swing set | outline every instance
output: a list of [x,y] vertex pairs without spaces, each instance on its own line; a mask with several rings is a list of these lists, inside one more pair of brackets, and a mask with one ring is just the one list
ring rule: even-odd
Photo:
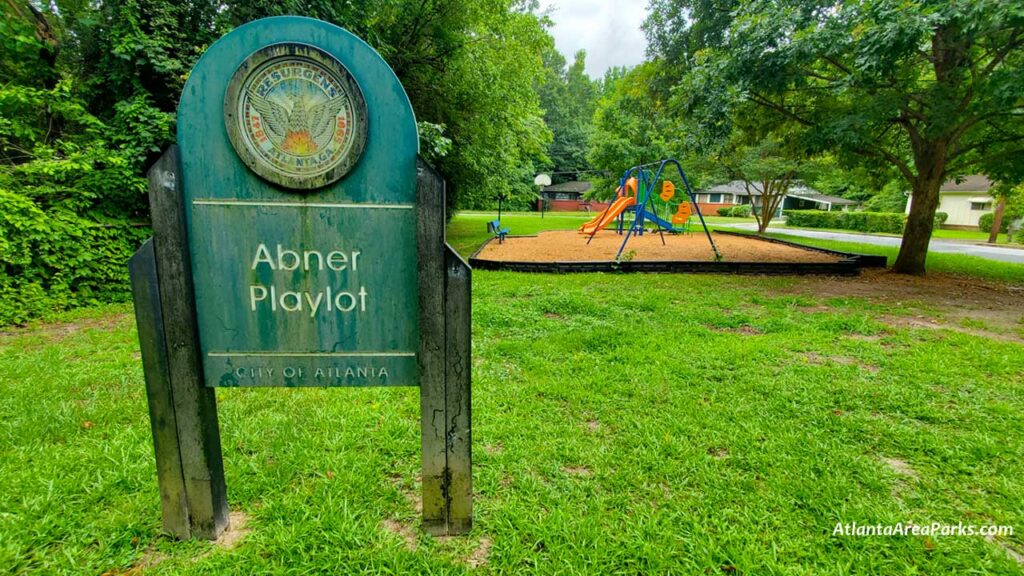
[[[648,221],[654,224],[665,246],[664,232],[677,233],[688,231],[688,222],[694,210],[697,216],[718,262],[722,258],[714,242],[684,171],[676,159],[665,159],[657,162],[635,166],[625,171],[616,192],[616,198],[599,216],[581,226],[581,232],[589,235],[587,242],[588,246],[596,233],[616,221],[616,232],[625,237],[614,259],[619,260],[632,234],[643,236]],[[662,177],[667,165],[675,166],[687,192],[674,206],[672,201],[676,196],[676,188],[673,182],[665,179],[657,196],[663,204],[664,218],[657,215],[654,197],[655,185]],[[627,214],[632,214],[632,223],[626,228]]]

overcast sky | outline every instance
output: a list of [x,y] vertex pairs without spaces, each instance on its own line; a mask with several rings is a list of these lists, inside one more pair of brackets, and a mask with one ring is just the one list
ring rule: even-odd
[[553,8],[550,17],[555,22],[551,32],[554,37],[557,49],[565,56],[568,63],[572,62],[574,53],[581,48],[587,50],[586,71],[594,79],[601,78],[610,66],[635,65],[643,61],[646,47],[646,40],[640,27],[646,17],[647,0],[540,0],[541,9]]

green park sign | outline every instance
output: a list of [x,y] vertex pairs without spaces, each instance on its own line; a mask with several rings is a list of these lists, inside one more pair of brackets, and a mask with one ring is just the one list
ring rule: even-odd
[[149,172],[154,238],[133,257],[131,271],[157,460],[165,529],[177,535],[215,538],[228,523],[214,388],[243,386],[419,386],[421,391],[424,527],[437,534],[463,533],[471,526],[469,267],[444,242],[444,182],[418,156],[418,134],[411,105],[395,73],[371,47],[341,28],[308,18],[280,17],[256,21],[236,29],[209,48],[191,72],[178,109],[178,143]]

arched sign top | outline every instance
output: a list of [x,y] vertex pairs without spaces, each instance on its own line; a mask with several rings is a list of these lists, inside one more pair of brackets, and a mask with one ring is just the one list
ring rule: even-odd
[[[184,88],[178,111],[178,141],[182,151],[181,160],[186,194],[197,192],[188,185],[214,172],[220,175],[218,190],[203,190],[202,195],[238,197],[239,193],[262,197],[285,191],[300,192],[309,199],[329,197],[379,203],[413,201],[418,137],[413,109],[397,76],[376,51],[352,33],[329,23],[304,17],[284,16],[257,20],[241,26],[214,43],[194,67]],[[273,187],[256,185],[268,181]]]
[[274,17],[245,24],[214,43],[191,72],[178,111],[181,180],[205,377],[208,386],[318,386],[417,385],[418,376],[417,129],[408,97],[394,72],[372,48],[349,32],[328,23],[303,17]]
[[346,67],[331,55],[315,47],[299,43],[280,43],[265,47],[248,56],[231,78],[224,100],[224,116],[229,139],[242,161],[254,172],[268,181],[290,189],[313,189],[334,183],[348,173],[358,161],[365,145],[367,133],[367,107],[360,88]]

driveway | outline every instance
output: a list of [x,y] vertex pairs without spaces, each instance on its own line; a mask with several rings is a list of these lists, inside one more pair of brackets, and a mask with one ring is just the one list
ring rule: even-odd
[[[979,257],[991,260],[1024,264],[1024,249],[988,245],[945,239],[938,239],[932,238],[928,248],[932,252],[964,254]],[[773,227],[769,226],[768,232],[811,238],[886,246],[898,247],[902,239],[898,237],[853,233],[844,233]],[[738,230],[751,231],[757,231],[757,224],[718,224],[717,228],[730,228]]]

